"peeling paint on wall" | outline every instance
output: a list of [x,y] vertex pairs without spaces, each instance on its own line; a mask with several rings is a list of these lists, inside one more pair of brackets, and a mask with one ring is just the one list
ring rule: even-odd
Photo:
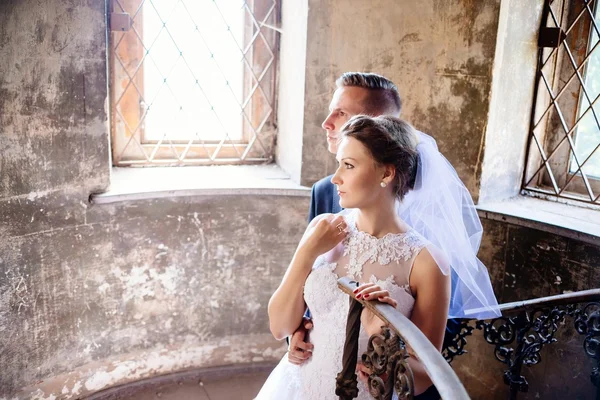
[[253,362],[272,361],[279,360],[285,353],[287,347],[283,344],[274,342],[270,335],[246,335],[216,340],[199,345],[186,344],[186,346],[171,346],[167,348],[157,349],[137,353],[134,359],[121,358],[109,361],[90,363],[43,382],[35,387],[28,387],[19,392],[19,396],[43,400],[54,399],[67,399],[92,393],[112,386],[118,383],[134,382],[138,380],[170,372],[200,367],[215,367],[236,363],[241,364]]

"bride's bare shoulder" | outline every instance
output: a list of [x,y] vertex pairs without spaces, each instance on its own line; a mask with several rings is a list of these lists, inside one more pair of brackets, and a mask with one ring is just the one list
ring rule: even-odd
[[436,282],[440,285],[444,286],[447,285],[450,280],[449,274],[444,274],[438,265],[435,259],[426,247],[424,247],[415,258],[410,277],[411,288],[415,288],[417,292],[419,288],[428,287],[434,287]]

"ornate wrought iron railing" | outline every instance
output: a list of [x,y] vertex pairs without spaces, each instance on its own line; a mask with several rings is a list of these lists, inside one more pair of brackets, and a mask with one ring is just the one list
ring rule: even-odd
[[510,387],[510,399],[516,399],[519,392],[527,392],[529,385],[521,370],[523,365],[537,365],[541,360],[540,352],[544,346],[556,342],[555,334],[559,328],[567,323],[569,318],[579,334],[584,336],[583,349],[587,356],[593,359],[596,364],[592,369],[591,380],[596,388],[596,399],[600,399],[600,288],[524,301],[502,304],[500,308],[503,316],[495,319],[479,321],[473,320],[461,320],[459,331],[450,345],[443,349],[443,355],[449,363],[457,356],[465,353],[466,339],[475,329],[482,330],[486,342],[494,346],[494,354],[497,360],[509,366],[504,373],[504,383]]
[[[471,336],[475,329],[482,330],[486,342],[493,345],[495,358],[508,366],[504,373],[504,382],[510,387],[510,399],[516,399],[519,392],[527,392],[529,385],[521,370],[523,365],[537,365],[541,359],[540,352],[545,345],[556,342],[555,334],[559,328],[567,323],[567,318],[571,319],[577,332],[584,336],[583,350],[595,363],[591,373],[591,379],[596,388],[596,398],[600,400],[600,288],[524,301],[501,304],[502,317],[488,320],[460,320],[460,326],[453,340],[448,341],[441,354],[437,350],[412,322],[390,306],[373,301],[355,300],[352,292],[357,283],[347,278],[341,278],[338,282],[339,288],[349,294],[351,299],[347,327],[343,369],[338,376],[336,394],[342,399],[356,398],[358,392],[356,370],[361,311],[365,306],[387,323],[381,334],[371,337],[367,351],[362,357],[363,361],[373,372],[369,379],[369,389],[375,399],[391,399],[394,389],[400,399],[413,399],[414,380],[408,361],[409,356],[405,346],[410,346],[425,368],[442,399],[469,399],[468,394],[449,364],[456,357],[466,353],[467,336]],[[389,377],[385,382],[381,375]]]

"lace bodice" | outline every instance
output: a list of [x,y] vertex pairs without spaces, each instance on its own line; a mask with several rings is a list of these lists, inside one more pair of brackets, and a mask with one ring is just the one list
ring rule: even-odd
[[[310,331],[309,340],[314,346],[313,355],[304,365],[296,366],[289,363],[286,355],[279,365],[270,376],[257,399],[273,399],[278,398],[310,400],[323,399],[338,399],[335,395],[335,378],[342,368],[343,345],[345,341],[346,323],[349,307],[349,297],[337,287],[337,277],[348,276],[361,283],[374,282],[390,292],[391,297],[398,302],[398,310],[409,318],[415,301],[410,290],[409,277],[415,257],[425,245],[423,239],[412,231],[399,234],[389,234],[379,239],[357,229],[352,212],[344,212],[350,231],[346,239],[338,246],[322,256],[318,257],[305,283],[304,294],[305,301],[311,312],[314,328]],[[366,349],[368,336],[362,328],[359,340],[359,357]],[[359,382],[359,399],[371,399],[365,387]]]

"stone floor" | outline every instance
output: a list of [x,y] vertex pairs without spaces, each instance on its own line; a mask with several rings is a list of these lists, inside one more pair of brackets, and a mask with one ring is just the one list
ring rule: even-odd
[[89,400],[223,400],[251,400],[256,396],[270,372],[270,368],[256,368],[252,370],[240,371],[222,371],[216,374],[212,371],[208,374],[204,373],[189,373],[157,378],[117,388],[89,397]]

